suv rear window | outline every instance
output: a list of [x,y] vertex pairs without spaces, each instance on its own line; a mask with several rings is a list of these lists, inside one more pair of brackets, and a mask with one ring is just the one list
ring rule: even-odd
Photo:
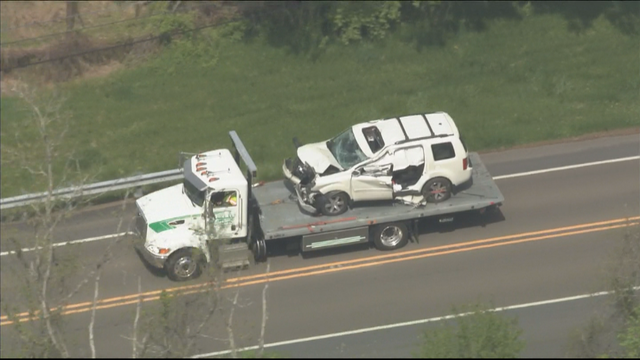
[[363,128],[362,131],[365,138],[370,148],[371,152],[375,154],[377,152],[385,146],[384,141],[378,128],[374,126],[370,126],[372,127]]
[[432,150],[435,161],[443,160],[453,158],[455,157],[455,152],[453,146],[449,141],[444,143],[436,144],[431,145]]

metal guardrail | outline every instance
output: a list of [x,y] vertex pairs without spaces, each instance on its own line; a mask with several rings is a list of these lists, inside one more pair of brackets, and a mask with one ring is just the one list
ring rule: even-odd
[[[165,182],[179,180],[183,178],[181,169],[170,170],[118,179],[100,182],[84,186],[67,188],[55,190],[53,193],[54,198],[64,198],[68,199],[83,196],[96,194],[125,189],[141,187],[141,186]],[[30,194],[0,199],[0,210],[27,205],[39,202],[43,200],[47,197],[47,192]]]

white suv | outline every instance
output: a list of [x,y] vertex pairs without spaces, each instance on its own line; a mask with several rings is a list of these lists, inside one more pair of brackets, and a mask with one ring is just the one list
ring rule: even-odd
[[445,201],[451,196],[453,188],[471,180],[471,168],[467,150],[459,135],[458,129],[451,117],[445,111],[371,121],[354,125],[330,140],[297,147],[297,158],[286,159],[283,165],[283,171],[286,177],[293,182],[300,204],[309,211],[318,211],[325,215],[339,215],[347,211],[350,202],[381,200],[390,200],[407,195],[422,195],[427,202],[435,203]]

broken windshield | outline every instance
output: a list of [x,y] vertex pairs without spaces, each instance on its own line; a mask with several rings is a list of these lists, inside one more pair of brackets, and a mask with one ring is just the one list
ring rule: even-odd
[[331,140],[327,141],[326,145],[329,150],[343,169],[347,169],[367,159],[367,156],[363,153],[356,140],[353,132],[350,127]]

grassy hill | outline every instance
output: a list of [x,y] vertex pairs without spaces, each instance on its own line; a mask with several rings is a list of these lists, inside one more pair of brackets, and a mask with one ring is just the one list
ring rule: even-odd
[[[204,52],[177,44],[167,49],[144,65],[116,72],[106,77],[74,82],[64,86],[67,98],[66,107],[73,115],[73,125],[68,132],[64,148],[75,152],[84,171],[97,173],[96,181],[176,168],[178,151],[194,152],[229,146],[227,131],[237,130],[258,165],[260,180],[280,179],[282,160],[294,154],[291,138],[297,135],[302,142],[320,141],[336,134],[353,123],[404,114],[442,110],[451,114],[472,150],[492,149],[533,142],[574,136],[598,131],[640,126],[640,86],[638,37],[623,34],[601,17],[582,33],[568,31],[566,20],[556,15],[536,15],[520,20],[495,20],[482,32],[460,32],[443,47],[418,48],[402,39],[402,30],[378,44],[330,45],[322,55],[314,60],[269,46],[258,40],[251,42],[218,41]],[[5,162],[5,147],[15,142],[11,129],[28,114],[16,98],[2,97],[2,161],[1,184],[2,198],[43,188],[43,184],[13,163]]]

